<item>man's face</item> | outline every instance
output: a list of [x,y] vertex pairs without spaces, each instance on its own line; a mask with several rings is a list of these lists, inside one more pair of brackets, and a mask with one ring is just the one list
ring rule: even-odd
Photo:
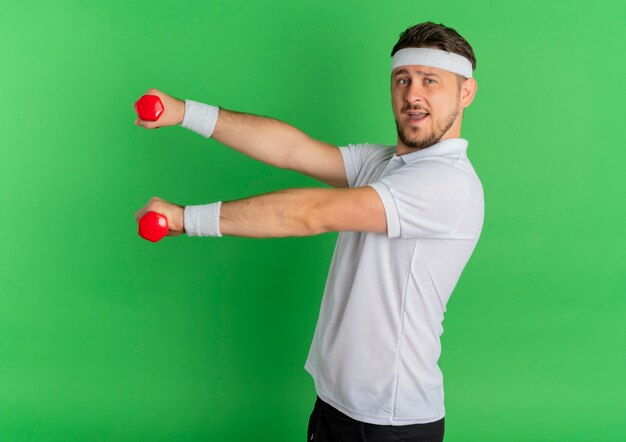
[[428,147],[443,139],[460,135],[460,129],[459,84],[456,75],[446,70],[418,65],[399,66],[392,72],[391,85],[392,104],[399,139],[406,147],[421,149]]

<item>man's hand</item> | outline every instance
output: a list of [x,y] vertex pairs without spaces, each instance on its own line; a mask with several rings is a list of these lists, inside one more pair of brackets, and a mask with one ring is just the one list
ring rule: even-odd
[[137,223],[139,224],[139,220],[148,212],[153,211],[162,214],[167,218],[169,230],[167,236],[177,236],[183,233],[186,233],[184,229],[184,206],[177,205],[166,201],[156,196],[150,199],[147,205],[137,211],[135,215]]
[[[163,126],[173,126],[181,123],[184,117],[185,105],[184,101],[173,97],[153,88],[149,88],[144,95],[155,95],[159,97],[163,103],[164,111],[157,121],[151,121],[141,120],[138,116],[135,121],[135,125],[150,129],[157,128]],[[133,104],[133,106],[137,103],[137,99]]]

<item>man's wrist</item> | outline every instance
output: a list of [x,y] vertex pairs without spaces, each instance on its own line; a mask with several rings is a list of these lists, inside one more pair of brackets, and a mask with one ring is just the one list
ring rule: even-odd
[[219,107],[191,100],[185,99],[184,102],[184,111],[181,126],[191,130],[207,138],[211,136],[216,125],[219,114]]
[[177,105],[178,111],[177,119],[178,123],[176,124],[181,124],[181,126],[184,119],[185,111],[185,104],[184,100],[177,100],[178,107]]
[[184,211],[184,228],[188,236],[210,236],[219,237],[223,236],[220,231],[219,224],[219,218],[222,201],[218,201],[214,203],[203,205],[197,205],[185,206]]

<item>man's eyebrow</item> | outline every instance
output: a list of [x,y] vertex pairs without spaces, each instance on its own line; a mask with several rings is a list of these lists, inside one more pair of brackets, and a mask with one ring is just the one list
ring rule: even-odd
[[[436,73],[431,72],[427,72],[418,70],[414,72],[418,75],[419,75],[439,77]],[[409,74],[408,70],[404,69],[400,69],[394,73],[393,76],[394,77],[401,74]]]

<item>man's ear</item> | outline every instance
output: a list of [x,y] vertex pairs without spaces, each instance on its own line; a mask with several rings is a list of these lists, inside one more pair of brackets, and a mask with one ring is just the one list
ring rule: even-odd
[[468,78],[462,83],[460,93],[460,100],[459,105],[463,108],[468,107],[472,102],[476,93],[477,89],[477,83],[474,78]]

